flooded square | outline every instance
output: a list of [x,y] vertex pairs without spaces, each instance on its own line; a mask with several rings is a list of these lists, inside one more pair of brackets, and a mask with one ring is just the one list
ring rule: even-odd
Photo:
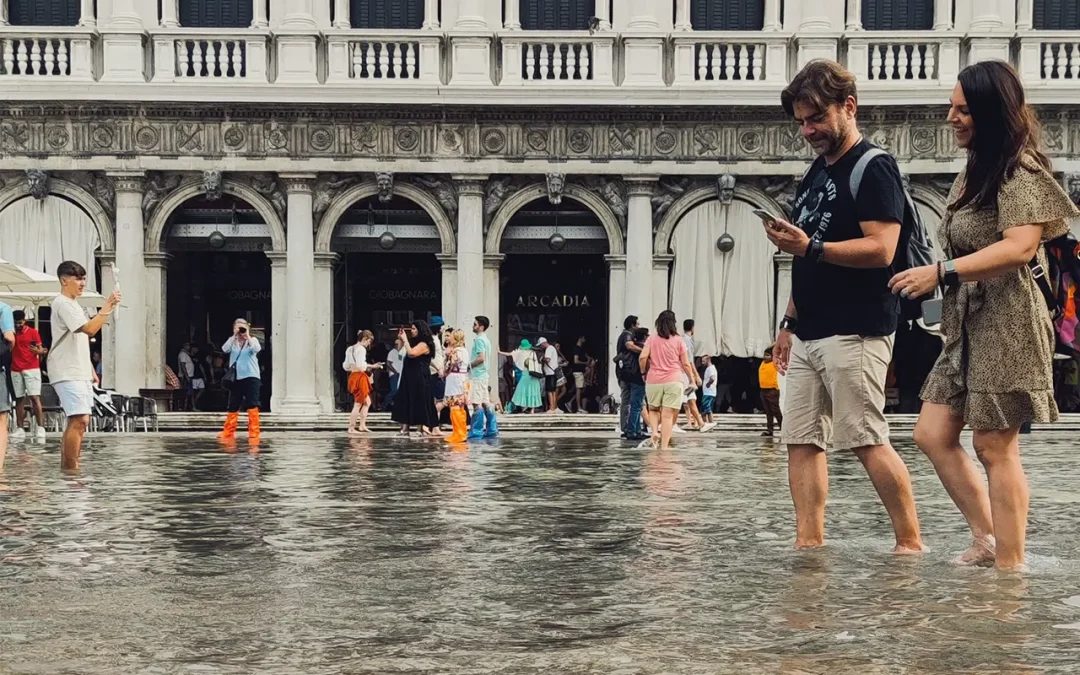
[[1073,433],[1040,433],[1022,439],[1031,488],[1028,573],[954,567],[950,561],[969,544],[965,523],[914,444],[897,440],[911,470],[928,554],[914,558],[892,557],[892,528],[860,464],[852,455],[830,454],[829,547],[815,553],[792,552],[793,520],[783,448],[751,435],[686,435],[671,452],[640,450],[599,435],[517,437],[454,451],[439,443],[376,436],[358,440],[298,433],[267,435],[255,453],[243,443],[227,452],[209,434],[96,436],[88,441],[79,475],[61,474],[55,438],[42,446],[13,445],[0,478],[0,673],[150,673],[619,673],[1073,673],[1080,656],[1080,540],[1077,533],[1080,476]]

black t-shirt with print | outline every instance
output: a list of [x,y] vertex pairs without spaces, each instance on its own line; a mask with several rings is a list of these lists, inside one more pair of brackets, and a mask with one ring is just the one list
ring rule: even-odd
[[[818,158],[800,183],[792,214],[792,222],[812,237],[827,242],[840,242],[864,237],[859,222],[876,221],[903,223],[906,207],[901,176],[895,160],[891,155],[883,155],[871,161],[864,171],[857,204],[850,193],[850,176],[859,158],[873,146],[863,139],[831,166],[827,166],[823,157]],[[803,340],[814,340],[840,335],[884,336],[893,334],[898,329],[899,299],[887,288],[894,268],[859,269],[844,267],[795,256],[792,267],[792,292],[798,319],[797,336]]]
[[[587,371],[588,365],[588,353],[585,346],[575,346],[574,351],[574,361],[572,364],[572,368],[573,372],[579,372],[583,373]],[[585,362],[581,363],[578,362],[579,359]]]

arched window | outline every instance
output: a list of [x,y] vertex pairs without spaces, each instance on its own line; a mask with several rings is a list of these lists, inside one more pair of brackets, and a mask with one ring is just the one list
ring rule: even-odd
[[246,28],[250,26],[253,18],[252,13],[253,5],[251,0],[178,0],[179,6],[180,24],[185,27],[210,28]]
[[76,26],[80,18],[80,0],[8,0],[9,23],[14,26]]
[[934,22],[934,0],[862,0],[862,25],[865,30],[880,30],[885,31],[908,30],[929,30],[933,28]]
[[523,30],[551,31],[558,30],[588,30],[590,17],[595,16],[595,0],[520,0],[520,19]]
[[351,24],[353,28],[368,29],[391,29],[412,30],[421,28],[424,21],[424,0],[350,0]]
[[1034,0],[1033,27],[1038,30],[1080,30],[1080,4],[1075,0]]
[[762,30],[764,20],[764,2],[760,0],[691,0],[691,22],[694,30],[705,31],[727,31]]

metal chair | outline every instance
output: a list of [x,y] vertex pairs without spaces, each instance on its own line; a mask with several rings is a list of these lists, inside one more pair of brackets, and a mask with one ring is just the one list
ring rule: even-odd
[[143,397],[132,397],[127,400],[126,412],[126,416],[132,423],[132,430],[137,430],[138,423],[141,419],[143,426],[143,431],[148,433],[150,424],[152,424],[154,433],[158,431],[158,417],[157,404],[154,399]]
[[66,424],[66,418],[59,398],[55,390],[51,384],[47,383],[43,383],[40,397],[46,424],[46,427],[52,426],[52,430],[56,432],[62,432]]

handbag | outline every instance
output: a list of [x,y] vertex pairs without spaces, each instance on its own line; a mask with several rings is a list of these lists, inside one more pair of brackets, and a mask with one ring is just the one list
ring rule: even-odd
[[235,362],[231,363],[221,380],[221,384],[226,388],[229,388],[233,386],[237,380],[237,364],[243,351],[242,347],[238,354]]

